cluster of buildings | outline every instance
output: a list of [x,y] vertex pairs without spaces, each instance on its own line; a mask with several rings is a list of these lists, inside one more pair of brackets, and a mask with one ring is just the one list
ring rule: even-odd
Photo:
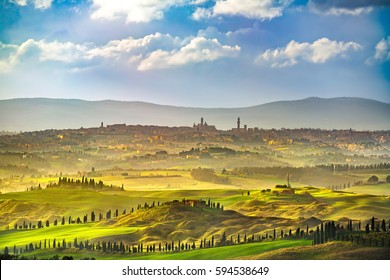
[[235,132],[258,132],[259,130],[259,128],[257,127],[251,128],[247,128],[249,127],[245,124],[241,129],[241,121],[239,116],[237,120],[237,124],[236,128],[232,128],[232,131]]

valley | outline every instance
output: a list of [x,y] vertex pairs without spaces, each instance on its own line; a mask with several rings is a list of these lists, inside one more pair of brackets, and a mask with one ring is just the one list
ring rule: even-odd
[[[325,258],[364,258],[367,250],[378,251],[378,259],[389,250],[390,204],[390,181],[389,131],[364,132],[349,130],[332,131],[307,129],[275,130],[237,128],[225,131],[204,125],[203,118],[198,126],[177,128],[171,127],[115,125],[65,130],[49,130],[0,135],[0,247],[9,255],[19,258],[45,258],[60,257],[108,259],[176,259],[275,258],[321,258],[316,249],[329,244]],[[345,252],[329,252],[336,249],[332,242],[341,242]],[[335,234],[330,235],[326,225],[335,224]]]

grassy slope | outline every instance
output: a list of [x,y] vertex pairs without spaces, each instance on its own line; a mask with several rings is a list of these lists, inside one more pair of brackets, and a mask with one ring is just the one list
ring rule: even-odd
[[379,195],[390,196],[390,184],[379,184],[377,185],[364,185],[356,186],[346,189],[347,192],[350,192],[360,194],[366,194]]
[[347,217],[357,220],[364,220],[373,216],[388,219],[390,218],[390,200],[385,197],[363,194],[356,194],[345,192],[337,192],[326,189],[314,188],[302,188],[296,190],[296,194],[292,195],[281,195],[277,196],[271,193],[251,192],[251,197],[245,196],[241,198],[239,196],[223,198],[223,203],[227,209],[233,209],[241,213],[252,216],[262,216],[266,217],[273,216],[298,219],[302,217],[308,218],[313,216],[322,219],[328,219],[339,220],[340,218]]
[[[114,193],[106,192],[97,192],[85,190],[43,190],[40,191],[8,193],[0,195],[0,225],[10,224],[11,228],[15,222],[22,222],[23,219],[35,221],[42,219],[44,221],[48,219],[52,222],[56,219],[60,220],[64,216],[72,216],[73,218],[82,217],[86,214],[90,215],[91,211],[95,211],[95,214],[103,213],[103,216],[110,208],[113,212],[117,208],[121,214],[125,208],[128,212],[132,208],[136,208],[138,204],[151,203],[157,199],[132,192],[128,192],[125,196],[125,192],[118,192]],[[171,199],[161,197],[161,201],[166,201]]]
[[95,223],[89,223],[85,224],[78,224],[59,226],[52,226],[47,228],[32,230],[20,230],[0,231],[0,248],[4,248],[6,246],[24,246],[30,243],[37,244],[45,239],[53,241],[55,239],[62,243],[64,238],[67,242],[73,242],[76,237],[81,241],[90,240],[95,238],[120,235],[133,233],[141,228],[139,227],[120,227],[100,226]]
[[164,253],[146,254],[130,254],[126,253],[124,254],[118,253],[114,254],[110,253],[102,254],[104,253],[94,253],[86,251],[81,251],[72,249],[63,251],[64,250],[39,250],[25,255],[27,256],[36,256],[39,258],[49,258],[57,254],[61,257],[65,255],[72,255],[76,260],[85,257],[93,257],[97,259],[115,259],[117,260],[122,259],[145,260],[219,260],[237,258],[242,258],[251,255],[278,249],[311,244],[311,240],[280,240],[278,241],[274,241],[239,245],[197,250],[186,251],[173,253],[168,252]]
[[292,259],[299,260],[341,260],[345,259],[350,260],[377,260],[381,259],[388,260],[390,259],[390,248],[378,248],[358,246],[349,242],[342,242],[338,241],[314,246],[300,246],[289,248],[283,248],[272,251],[265,252],[250,256],[241,258],[241,259],[256,260],[262,259],[273,260],[288,260]]
[[14,222],[22,222],[23,219],[35,221],[40,219],[44,221],[48,219],[52,220],[62,218],[62,216],[82,217],[92,211],[96,214],[105,212],[110,209],[114,211],[117,207],[121,213],[125,208],[128,212],[132,208],[136,209],[138,204],[169,201],[176,199],[206,199],[210,198],[215,202],[219,202],[228,210],[234,210],[246,215],[253,216],[292,218],[297,219],[301,217],[309,218],[313,216],[322,219],[332,219],[337,220],[344,217],[360,220],[368,219],[373,216],[390,219],[390,200],[383,196],[376,196],[364,194],[355,194],[347,192],[335,192],[326,189],[308,188],[297,189],[296,195],[280,196],[252,190],[249,197],[246,191],[222,189],[196,190],[168,190],[150,191],[98,192],[83,190],[48,190],[28,192],[8,193],[0,195],[0,225],[10,224],[12,228]]

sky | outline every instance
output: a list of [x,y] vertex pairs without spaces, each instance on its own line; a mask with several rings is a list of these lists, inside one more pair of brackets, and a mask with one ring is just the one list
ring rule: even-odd
[[89,100],[116,100],[139,101],[190,107],[246,107],[282,100],[295,100],[310,97],[357,97],[368,98],[390,103],[390,0],[172,0],[1,0],[0,5],[0,99],[33,97],[70,98]]

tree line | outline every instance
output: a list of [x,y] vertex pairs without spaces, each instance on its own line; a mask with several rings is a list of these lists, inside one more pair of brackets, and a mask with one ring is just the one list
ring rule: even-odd
[[[102,180],[97,181],[93,178],[89,179],[83,175],[81,179],[77,179],[65,177],[59,177],[57,183],[51,183],[47,184],[46,189],[87,189],[99,191],[124,191],[124,187],[123,183],[121,187],[112,185],[105,184]],[[26,191],[42,190],[40,183],[37,187],[32,186]]]
[[[146,202],[142,204],[140,202],[135,209],[133,206],[128,212],[127,209],[121,211],[117,208],[114,210],[110,209],[104,213],[100,212],[97,215],[94,210],[89,214],[87,213],[81,217],[64,216],[60,219],[56,219],[53,221],[47,220],[45,221],[39,220],[34,223],[33,222],[24,220],[23,222],[19,223],[14,223],[13,228],[15,230],[29,230],[40,229],[46,227],[62,225],[80,224],[84,224],[90,222],[96,222],[110,219],[119,217],[120,215],[124,215],[133,213],[137,210],[144,209],[149,209],[163,205],[160,201],[154,201],[151,203]],[[205,207],[219,209],[223,211],[224,207],[220,202],[216,202],[209,200],[203,202]],[[188,205],[188,201],[192,201],[184,199],[180,202],[184,205]],[[10,230],[10,226],[6,226],[5,230]],[[179,202],[178,200],[174,200],[173,202]]]
[[[260,242],[267,240],[296,239],[312,239],[312,245],[322,244],[336,240],[355,241],[363,240],[362,245],[372,246],[371,242],[375,245],[367,235],[373,232],[383,232],[388,234],[390,230],[390,222],[388,227],[384,219],[380,221],[373,216],[363,229],[361,221],[355,224],[350,219],[345,227],[332,221],[323,222],[314,229],[309,229],[308,225],[304,228],[299,227],[294,230],[290,228],[289,230],[278,229],[269,230],[264,234],[252,234],[240,233],[228,236],[225,230],[218,239],[214,234],[208,238],[203,238],[197,241],[187,242],[182,242],[181,240],[160,242],[151,244],[140,243],[126,244],[122,241],[100,241],[93,243],[88,240],[80,241],[77,237],[71,242],[64,239],[45,239],[36,244],[30,243],[21,247],[12,246],[11,248],[5,247],[4,252],[4,257],[11,254],[15,255],[32,252],[36,250],[52,249],[68,249],[75,248],[81,250],[95,251],[105,253],[128,253],[132,254],[139,253],[176,252],[210,248]],[[376,245],[381,244],[385,246],[385,239],[383,236],[379,244],[376,240]],[[369,241],[364,243],[365,238]],[[388,244],[390,248],[390,238]]]
[[350,236],[361,237],[366,236],[373,232],[379,233],[380,232],[386,232],[390,231],[390,221],[387,227],[386,222],[383,218],[381,221],[377,219],[373,216],[366,224],[363,231],[360,219],[356,225],[350,219],[345,227],[339,224],[336,225],[334,221],[330,221],[325,223],[321,223],[321,225],[317,226],[314,232],[313,237],[313,245],[322,244],[332,241],[337,240],[344,240],[344,237],[352,237]]
[[320,165],[316,165],[316,167],[324,169],[331,171],[342,171],[361,170],[383,170],[390,169],[390,163],[386,162],[383,163],[366,165],[361,165],[341,164],[332,164]]
[[[182,242],[181,240],[160,242],[151,244],[140,243],[126,244],[121,241],[98,241],[97,243],[93,243],[88,240],[81,241],[76,237],[72,242],[65,239],[45,239],[36,244],[30,243],[20,247],[14,246],[10,248],[7,245],[4,250],[4,256],[12,255],[20,255],[38,250],[53,249],[68,249],[75,248],[81,250],[95,251],[105,253],[131,253],[129,254],[142,253],[169,252],[176,252],[219,247],[259,242],[266,240],[274,240],[278,238],[276,231],[276,229],[273,230],[273,235],[266,233],[265,235],[255,234],[250,235],[239,233],[236,235],[232,235],[228,238],[225,231],[218,240],[214,235],[208,238],[203,238],[197,242]],[[283,230],[280,231],[280,239],[287,239],[309,238],[309,232],[307,226],[307,232],[302,234],[299,228],[295,231],[298,232],[294,234],[292,228],[285,235]]]

